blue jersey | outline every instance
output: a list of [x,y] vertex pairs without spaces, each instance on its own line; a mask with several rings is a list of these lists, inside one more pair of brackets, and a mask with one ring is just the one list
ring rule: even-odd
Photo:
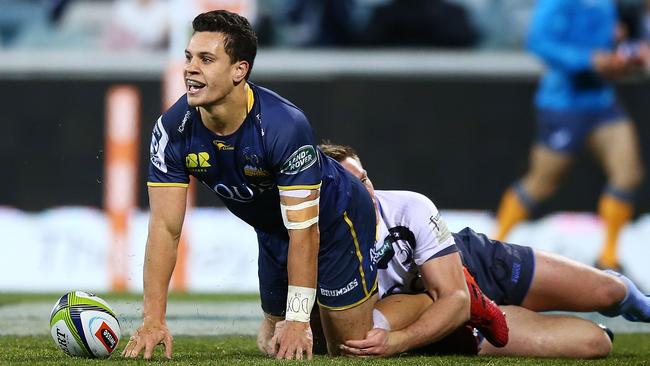
[[535,99],[537,107],[545,109],[562,110],[591,110],[609,107],[615,103],[614,91],[611,86],[595,72],[592,62],[593,53],[598,50],[611,51],[614,46],[614,31],[617,19],[615,4],[610,0],[538,0],[532,21],[528,38],[528,46],[531,51],[543,60],[548,69],[540,84]]
[[350,198],[350,179],[339,164],[322,153],[315,142],[311,127],[302,111],[288,101],[270,90],[248,83],[249,111],[245,120],[235,133],[225,136],[217,135],[204,125],[197,109],[188,105],[186,96],[181,97],[172,107],[159,118],[154,127],[150,151],[148,186],[187,186],[190,174],[216,194],[234,214],[258,230],[269,233],[286,235],[280,209],[279,190],[304,189],[320,189],[320,213],[319,226],[323,232],[344,214]]

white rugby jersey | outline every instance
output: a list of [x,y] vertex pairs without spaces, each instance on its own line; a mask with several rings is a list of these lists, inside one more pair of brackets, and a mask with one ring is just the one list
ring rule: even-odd
[[373,262],[378,265],[379,287],[379,294],[380,298],[397,293],[420,293],[425,291],[419,268],[424,263],[430,259],[458,251],[452,236],[434,204],[426,197],[418,193],[406,191],[386,191],[376,190],[375,195],[379,205],[380,219],[377,243],[371,253]]

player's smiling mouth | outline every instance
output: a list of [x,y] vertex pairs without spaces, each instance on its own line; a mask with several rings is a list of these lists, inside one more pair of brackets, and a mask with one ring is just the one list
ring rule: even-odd
[[192,79],[186,79],[185,81],[188,93],[191,94],[197,94],[200,90],[206,86],[206,84],[200,82]]

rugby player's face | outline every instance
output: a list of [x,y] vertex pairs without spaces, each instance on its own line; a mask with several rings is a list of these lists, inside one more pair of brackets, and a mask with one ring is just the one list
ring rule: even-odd
[[351,157],[348,157],[343,160],[340,163],[343,167],[355,176],[360,179],[367,189],[374,201],[374,187],[368,176],[366,171],[363,167],[359,160]]
[[185,51],[185,63],[184,74],[188,103],[192,106],[199,106],[204,107],[217,103],[227,96],[238,83],[242,81],[246,74],[242,75],[241,63],[246,61],[232,62],[224,48],[225,43],[223,34],[218,32],[194,32]]

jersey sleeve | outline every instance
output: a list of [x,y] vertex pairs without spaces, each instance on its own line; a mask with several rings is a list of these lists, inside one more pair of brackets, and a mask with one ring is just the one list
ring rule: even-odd
[[170,186],[187,187],[189,183],[189,175],[184,167],[182,149],[182,140],[179,135],[172,135],[165,127],[161,116],[157,121],[153,130],[150,148],[150,158],[147,186]]
[[321,166],[312,129],[304,115],[297,110],[291,112],[290,122],[283,125],[271,133],[267,142],[268,153],[274,170],[277,185],[279,190],[316,189],[320,187],[322,177]]
[[419,199],[417,204],[410,205],[409,210],[414,221],[412,226],[416,240],[416,246],[414,252],[414,260],[418,266],[423,265],[428,260],[450,254],[458,251],[453,238],[445,223],[435,205],[429,199],[422,195],[418,195]]

